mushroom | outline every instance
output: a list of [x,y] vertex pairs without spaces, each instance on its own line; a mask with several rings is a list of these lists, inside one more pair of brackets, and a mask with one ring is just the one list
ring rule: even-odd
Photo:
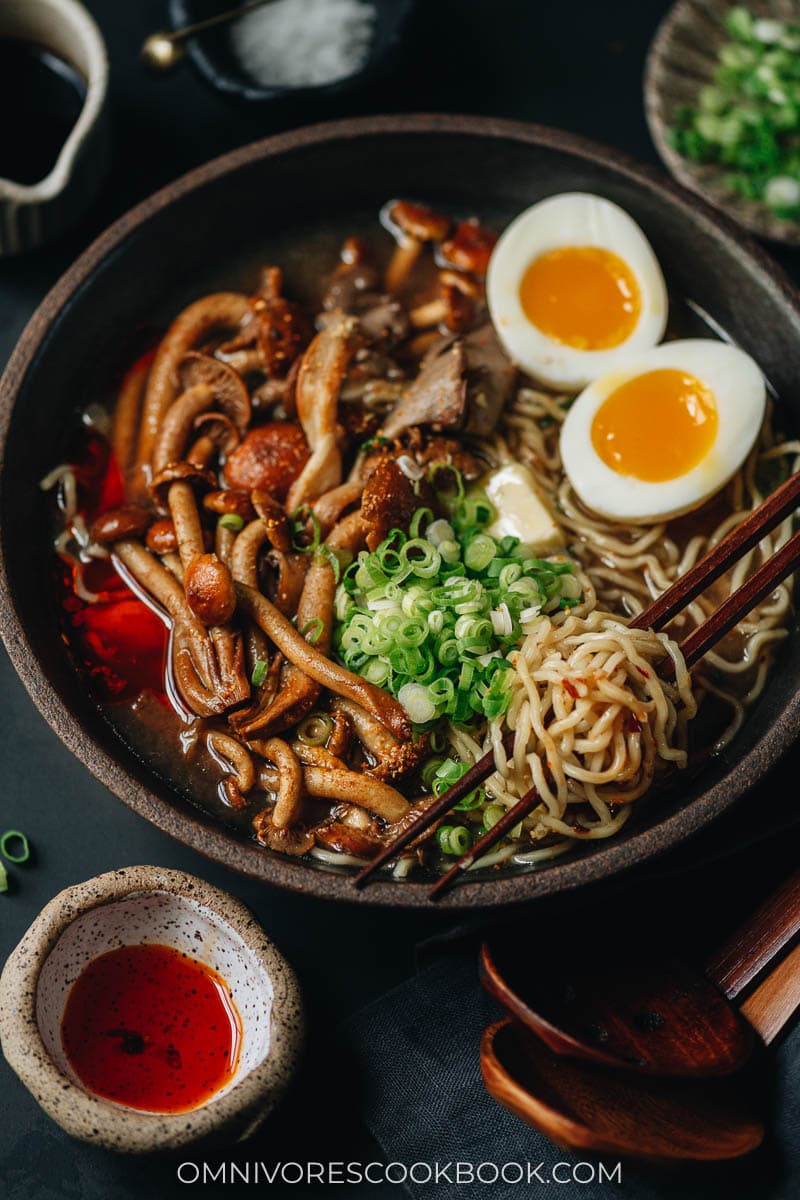
[[375,551],[393,529],[407,530],[414,513],[424,502],[418,495],[411,481],[392,457],[385,455],[380,457],[366,480],[363,491],[361,515],[366,531],[366,541],[369,551]]
[[281,295],[283,282],[281,269],[273,266],[264,273],[261,293],[252,304],[256,316],[257,344],[261,368],[269,378],[285,377],[293,363],[311,341],[312,329],[301,308]]
[[152,514],[139,506],[126,505],[105,511],[93,521],[89,529],[89,534],[92,541],[104,545],[110,545],[124,538],[137,538],[145,534],[152,520]]
[[284,740],[274,737],[264,742],[259,752],[277,768],[277,798],[272,814],[272,823],[276,829],[285,829],[297,824],[301,814],[304,778],[301,764],[293,750]]
[[168,463],[178,460],[185,454],[190,434],[198,417],[213,406],[217,406],[233,425],[240,437],[244,436],[251,418],[251,407],[248,393],[240,376],[226,364],[206,354],[192,352],[185,355],[180,362],[178,372],[183,392],[170,406],[159,428],[152,455],[152,469],[157,475]]
[[205,544],[196,501],[195,492],[213,490],[216,481],[212,474],[189,463],[177,461],[168,463],[153,479],[150,486],[151,495],[161,507],[168,506],[174,524],[179,552],[185,571],[195,557],[205,552]]
[[278,501],[283,501],[309,460],[310,452],[306,437],[299,425],[289,422],[271,422],[251,429],[236,449],[229,455],[224,468],[225,481],[229,487],[249,492],[253,490],[266,491]]
[[123,476],[126,476],[134,455],[139,427],[139,417],[144,391],[148,376],[152,356],[148,354],[141,357],[125,374],[115,407],[111,436],[111,445],[114,458]]
[[[302,766],[304,791],[311,797],[329,800],[336,800],[356,805],[390,822],[400,821],[409,811],[410,804],[395,788],[371,776],[346,769],[335,769],[330,767]],[[259,784],[267,790],[277,791],[280,780],[280,771],[265,764],[258,768]]]
[[412,309],[409,314],[409,321],[415,329],[426,329],[436,326],[443,326],[451,332],[459,333],[470,327],[475,318],[475,304],[473,296],[465,289],[453,282],[454,272],[441,272],[439,278],[438,298],[431,300]]
[[362,746],[378,762],[369,768],[368,774],[380,780],[400,779],[418,766],[429,754],[429,739],[426,734],[414,742],[400,742],[385,727],[358,704],[343,698],[335,698],[331,711],[345,715],[349,719]]
[[314,835],[308,830],[299,826],[280,830],[274,826],[271,809],[265,809],[254,816],[252,824],[255,836],[261,844],[274,851],[296,857],[303,856],[314,847]]
[[393,228],[398,243],[388,266],[385,277],[385,289],[392,295],[402,290],[426,242],[439,241],[446,237],[451,227],[451,220],[425,206],[402,200],[394,200],[384,209],[388,221]]
[[356,828],[341,821],[333,820],[318,824],[313,830],[316,843],[329,850],[341,854],[347,854],[359,859],[370,859],[375,857],[382,848],[384,842],[372,832]]
[[240,794],[245,795],[252,790],[256,782],[255,766],[248,750],[236,739],[223,731],[211,729],[206,736],[207,748],[217,760],[230,769]]
[[347,481],[328,491],[314,501],[311,507],[314,514],[320,525],[320,530],[323,537],[329,532],[340,519],[347,509],[359,501],[362,493],[362,485],[357,481]]
[[458,223],[452,235],[441,243],[440,250],[441,259],[458,270],[468,272],[480,278],[485,277],[492,251],[497,241],[497,234],[481,226],[476,219],[472,219]]
[[240,434],[230,419],[222,412],[209,411],[196,417],[192,428],[199,433],[186,452],[186,460],[196,466],[206,468],[214,457],[228,457],[238,446],[241,440]]
[[390,439],[411,426],[432,425],[446,429],[462,427],[465,423],[467,407],[466,357],[463,345],[459,340],[445,345],[440,353],[432,355],[424,362],[417,378],[409,385],[400,401],[386,418],[380,433]]
[[236,597],[231,572],[215,553],[196,555],[184,570],[184,588],[188,604],[197,618],[207,627],[226,625],[232,619],[236,606]]
[[177,538],[173,521],[169,518],[159,518],[151,524],[147,531],[146,540],[147,548],[159,556],[173,554],[177,549]]
[[[308,642],[283,614],[264,596],[244,584],[236,583],[236,595],[245,613],[255,621],[290,662],[318,685],[359,703],[375,716],[402,741],[410,741],[411,729],[409,719],[402,706],[386,692],[331,660],[314,645]],[[306,588],[313,572],[309,571]],[[333,572],[328,563],[331,576]]]
[[311,456],[289,490],[286,509],[291,512],[341,483],[342,463],[337,441],[337,417],[339,393],[350,361],[358,346],[358,321],[351,316],[336,313],[328,325],[317,334],[302,359],[296,387],[297,414],[311,450]]
[[[288,662],[282,674],[280,689],[270,705],[259,705],[253,710],[231,715],[231,721],[247,738],[258,732],[277,732],[287,729],[309,713],[320,696],[320,683],[287,653]],[[297,608],[296,629],[302,631],[316,625],[317,636],[312,648],[324,664],[329,662],[333,623],[333,609],[336,586],[335,573],[328,557],[316,554],[308,569]],[[351,554],[364,543],[364,527],[359,513],[354,513],[342,520],[326,538],[325,545],[332,552],[345,551]],[[299,643],[311,650],[310,644],[300,635]],[[259,620],[262,630],[279,644]]]
[[249,685],[244,672],[244,657],[241,637],[231,630],[214,628],[208,631],[192,612],[180,583],[173,573],[164,566],[138,541],[124,539],[114,544],[114,553],[144,590],[148,592],[172,619],[171,646],[173,671],[180,694],[193,712],[200,717],[210,717],[242,702],[249,696]]
[[249,494],[245,491],[234,489],[220,489],[206,494],[203,498],[203,506],[206,510],[218,515],[231,515],[238,516],[243,522],[250,522],[254,516],[254,510]]
[[247,297],[238,293],[222,292],[206,296],[185,308],[173,322],[160,344],[152,364],[143,402],[140,433],[136,459],[137,466],[142,467],[151,461],[154,445],[165,414],[177,396],[179,387],[178,366],[185,354],[206,342],[215,331],[224,329],[233,330],[239,328],[251,313]]

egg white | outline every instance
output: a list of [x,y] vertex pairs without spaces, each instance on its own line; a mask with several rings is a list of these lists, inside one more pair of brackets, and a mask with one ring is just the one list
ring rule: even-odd
[[[576,399],[568,413],[561,431],[560,446],[564,468],[577,495],[589,509],[609,518],[639,524],[670,518],[694,509],[724,486],[741,466],[756,441],[765,415],[766,391],[763,375],[751,357],[736,347],[710,339],[689,339],[664,344],[633,357],[626,365],[595,380]],[[695,376],[714,394],[718,418],[716,438],[705,456],[693,469],[669,481],[649,482],[615,472],[601,459],[593,446],[591,432],[593,420],[602,403],[621,385],[642,374],[661,369],[677,369]]]
[[[504,231],[492,253],[487,274],[487,298],[490,314],[499,337],[512,360],[535,379],[548,386],[569,391],[578,390],[634,353],[658,344],[667,322],[668,302],[664,278],[652,248],[638,225],[622,208],[607,199],[588,193],[566,193],[550,197],[525,210]],[[635,277],[640,290],[641,312],[631,335],[616,347],[600,350],[584,350],[566,345],[548,336],[530,322],[520,303],[520,284],[529,265],[543,254],[559,248],[593,246],[612,252],[624,262]]]

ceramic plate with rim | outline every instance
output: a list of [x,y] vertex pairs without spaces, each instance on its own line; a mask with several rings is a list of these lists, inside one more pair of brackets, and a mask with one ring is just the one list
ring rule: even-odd
[[[127,804],[174,837],[242,873],[295,890],[371,905],[428,906],[429,881],[378,880],[357,894],[350,873],[266,852],[224,816],[202,809],[132,750],[93,702],[60,636],[53,592],[48,583],[53,568],[50,507],[37,482],[64,457],[70,426],[89,397],[110,397],[141,342],[143,325],[162,327],[184,304],[208,291],[255,279],[263,256],[288,252],[298,238],[324,239],[334,257],[340,230],[361,228],[390,196],[408,194],[455,213],[476,214],[499,229],[533,202],[556,192],[594,190],[623,206],[643,228],[661,264],[674,298],[690,299],[758,361],[781,399],[788,429],[800,428],[800,379],[795,368],[800,332],[799,297],[767,256],[697,198],[600,146],[542,127],[473,117],[415,115],[369,118],[306,128],[248,146],[197,169],[127,213],[94,243],[52,290],[30,322],[3,376],[0,403],[0,453],[3,463],[0,502],[0,630],[17,670],[46,719],[89,770]],[[718,816],[754,785],[795,738],[800,727],[800,638],[786,640],[767,687],[731,746],[696,775],[680,775],[676,788],[645,797],[620,835],[528,872],[498,870],[451,890],[441,903],[447,908],[488,908],[564,891],[611,876],[677,845]]]
[[[694,162],[680,154],[668,141],[668,132],[678,110],[685,106],[696,106],[699,89],[712,82],[720,47],[730,39],[724,28],[725,17],[733,5],[731,0],[678,0],[659,27],[648,52],[644,79],[645,111],[651,135],[660,156],[675,178],[758,236],[793,246],[800,246],[800,222],[784,220],[776,216],[763,204],[745,199],[727,188],[724,181],[726,169],[721,166]],[[747,6],[754,16],[799,21],[797,0],[752,0]]]

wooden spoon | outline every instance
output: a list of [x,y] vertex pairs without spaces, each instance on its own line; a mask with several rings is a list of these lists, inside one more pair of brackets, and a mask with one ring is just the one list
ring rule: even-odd
[[[518,1022],[506,1019],[487,1028],[481,1043],[481,1068],[485,1086],[496,1101],[526,1123],[532,1125],[561,1147],[642,1158],[652,1161],[715,1161],[739,1157],[759,1147],[766,1131],[749,1078],[694,1081],[661,1080],[572,1061],[552,1052],[539,1038]],[[800,1005],[800,945],[767,978],[741,1009],[766,1044],[772,1041]]]
[[781,952],[800,929],[800,872],[796,872],[779,888],[710,960],[704,973],[677,960],[629,961],[601,944],[593,950],[583,942],[579,954],[568,942],[563,958],[521,952],[520,933],[504,932],[486,941],[481,949],[480,968],[483,986],[557,1054],[623,1069],[670,1077],[726,1075],[742,1067],[756,1045],[752,1029],[730,1002]]

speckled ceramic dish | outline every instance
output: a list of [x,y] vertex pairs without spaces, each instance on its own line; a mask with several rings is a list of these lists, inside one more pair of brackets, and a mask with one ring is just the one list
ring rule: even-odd
[[[247,909],[233,897],[186,873],[151,867],[133,867],[109,873],[63,891],[46,906],[7,961],[0,980],[0,1040],[4,1056],[46,1112],[72,1136],[119,1152],[138,1153],[175,1149],[200,1141],[230,1142],[246,1138],[264,1121],[281,1097],[294,1072],[304,1035],[300,992],[294,973]],[[87,1091],[73,1071],[62,1046],[61,1023],[70,988],[87,965],[99,955],[123,945],[166,944],[213,968],[227,983],[243,1025],[241,1050],[234,1079],[202,1106],[183,1113],[146,1113],[107,1100]]]
[[[725,169],[715,165],[692,162],[673,148],[668,139],[668,131],[679,108],[696,105],[699,90],[712,80],[720,46],[729,39],[724,28],[724,20],[732,5],[732,0],[678,0],[662,22],[648,52],[645,73],[645,108],[651,134],[661,158],[676,178],[754,233],[767,239],[800,247],[800,222],[779,219],[764,205],[748,200],[730,191],[724,183]],[[757,16],[798,21],[797,0],[750,0],[746,7]]]
[[[471,117],[399,116],[371,118],[302,129],[246,147],[194,171],[124,216],[89,249],[48,296],[24,333],[2,380],[0,410],[2,568],[0,572],[0,629],[16,667],[45,717],[82,762],[120,798],[162,829],[237,871],[295,890],[369,905],[428,906],[428,881],[378,878],[359,894],[348,871],[274,854],[258,846],[229,811],[213,812],[169,782],[127,744],[91,700],[60,635],[52,590],[45,585],[53,565],[49,508],[37,482],[65,457],[70,424],[88,398],[108,397],[141,347],[143,326],[164,328],[172,315],[198,296],[254,276],[262,262],[283,254],[294,239],[327,237],[335,256],[337,231],[365,227],[389,196],[408,195],[502,228],[522,209],[553,192],[595,190],[622,205],[642,227],[659,259],[673,295],[690,301],[756,359],[780,397],[786,430],[800,428],[800,305],[796,294],[773,263],[734,226],[692,195],[610,151],[550,129]],[[800,731],[800,638],[784,641],[769,683],[731,747],[672,789],[643,799],[620,835],[530,871],[495,870],[452,889],[439,903],[448,908],[488,908],[561,892],[617,873],[681,843],[728,808],[759,780]]]

